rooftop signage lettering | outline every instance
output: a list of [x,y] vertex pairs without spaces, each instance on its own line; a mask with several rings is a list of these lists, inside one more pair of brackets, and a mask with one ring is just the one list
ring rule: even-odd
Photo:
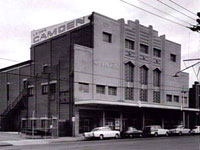
[[31,33],[31,45],[33,45],[46,40],[53,37],[63,33],[71,30],[78,27],[88,23],[90,22],[88,18],[90,16],[86,16],[73,20],[65,22],[59,24],[44,28],[37,30],[33,30]]

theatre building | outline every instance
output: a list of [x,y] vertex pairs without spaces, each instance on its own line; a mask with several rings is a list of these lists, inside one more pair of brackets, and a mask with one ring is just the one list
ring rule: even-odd
[[[159,36],[157,31],[151,26],[146,27],[140,24],[138,20],[125,22],[124,19],[115,20],[97,13],[93,13],[90,15],[41,29],[32,31],[31,44],[31,59],[25,62],[1,69],[0,80],[1,80],[0,91],[1,130],[18,130],[23,126],[21,119],[34,121],[34,123],[27,123],[27,128],[31,128],[33,124],[35,129],[41,129],[44,124],[44,119],[56,118],[59,135],[72,135],[76,136],[95,127],[107,125],[116,130],[123,130],[130,126],[134,126],[140,130],[147,125],[160,125],[164,128],[169,128],[176,124],[184,124],[189,126],[190,122],[190,114],[195,114],[200,110],[196,108],[189,108],[189,99],[188,94],[189,84],[189,75],[182,72],[174,76],[180,70],[181,60],[181,45],[166,39],[165,35]],[[55,124],[48,123],[51,127]]]

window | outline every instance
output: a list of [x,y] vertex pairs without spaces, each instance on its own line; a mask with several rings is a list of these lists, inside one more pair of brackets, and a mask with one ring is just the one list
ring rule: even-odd
[[154,91],[153,94],[153,102],[158,103],[160,103],[160,91]]
[[28,87],[28,96],[33,96],[34,95],[33,91],[34,93],[33,88],[34,87]]
[[147,101],[148,95],[147,89],[140,89],[140,101]]
[[172,102],[172,95],[168,95],[167,93],[166,98],[167,103],[168,102]]
[[147,85],[148,79],[148,68],[146,66],[142,66],[141,68],[140,66],[140,83],[146,85]]
[[90,92],[89,91],[89,84],[87,83],[79,83],[79,91],[86,93]]
[[105,86],[101,85],[96,85],[96,93],[103,94],[105,94]]
[[41,128],[47,128],[46,125],[46,120],[41,120]]
[[155,69],[153,72],[153,85],[156,87],[160,87],[160,77],[161,73],[159,69]]
[[140,51],[143,53],[148,54],[148,46],[143,44],[140,44]]
[[128,82],[133,82],[134,76],[134,65],[133,64],[129,62],[130,63],[126,63],[125,66],[125,81]]
[[161,55],[161,50],[154,48],[153,50],[153,54],[155,57],[159,57],[160,59]]
[[103,41],[110,43],[112,42],[112,35],[109,33],[103,32]]
[[36,128],[36,120],[31,120],[31,127]]
[[56,93],[56,83],[51,83],[50,86],[50,93]]
[[7,101],[9,101],[10,97],[9,98],[10,92],[10,83],[7,83],[6,87],[7,95]]
[[108,94],[111,95],[117,95],[117,88],[115,87],[108,87]]
[[187,104],[187,97],[184,97],[184,103]]
[[176,62],[176,55],[172,54],[170,54],[170,59],[172,62]]
[[134,100],[134,89],[129,87],[126,87],[125,90],[125,99],[128,100]]
[[134,50],[134,41],[133,41],[126,39],[125,40],[125,48]]
[[70,95],[69,91],[61,91],[60,94],[60,103],[69,103]]
[[46,84],[44,85],[42,85],[42,94],[47,94],[48,92],[48,85]]
[[179,96],[174,96],[174,102],[180,103],[179,102]]

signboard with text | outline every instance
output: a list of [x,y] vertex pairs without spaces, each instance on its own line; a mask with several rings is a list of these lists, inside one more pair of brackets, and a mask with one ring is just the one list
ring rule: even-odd
[[59,24],[44,28],[37,30],[33,30],[31,33],[31,45],[33,45],[46,40],[55,36],[59,35],[63,33],[71,30],[78,27],[88,23],[90,22],[89,18],[88,17],[90,16],[86,16],[73,20],[65,22]]

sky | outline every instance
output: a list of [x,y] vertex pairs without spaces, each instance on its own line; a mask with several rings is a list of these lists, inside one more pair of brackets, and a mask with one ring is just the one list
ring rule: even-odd
[[[178,43],[182,45],[182,60],[196,58],[200,58],[200,33],[190,31],[188,28],[178,25],[155,16],[144,11],[129,5],[119,0],[44,0],[0,0],[0,68],[4,67],[28,60],[30,59],[31,31],[34,30],[60,23],[87,15],[91,14],[93,11],[115,19],[123,18],[126,20],[139,20],[141,24],[147,26],[152,25],[154,29],[158,31],[160,36],[161,35],[165,34],[167,39]],[[189,24],[196,24],[196,20],[197,16],[175,5],[169,0],[123,0],[125,1],[168,19],[172,20],[185,26],[189,26]],[[196,14],[200,9],[200,0],[172,0],[180,5]],[[186,71],[190,74],[190,86],[196,79],[192,68]],[[167,13],[162,13],[154,9],[143,4],[141,1],[153,6]],[[184,63],[181,61],[182,69],[196,62],[195,61]],[[170,17],[169,14],[185,21],[185,23],[177,19]],[[176,9],[176,11],[159,2],[160,1]],[[178,12],[177,11],[181,11],[184,15]],[[197,69],[197,65],[194,69]],[[13,60],[15,61],[8,61]]]

